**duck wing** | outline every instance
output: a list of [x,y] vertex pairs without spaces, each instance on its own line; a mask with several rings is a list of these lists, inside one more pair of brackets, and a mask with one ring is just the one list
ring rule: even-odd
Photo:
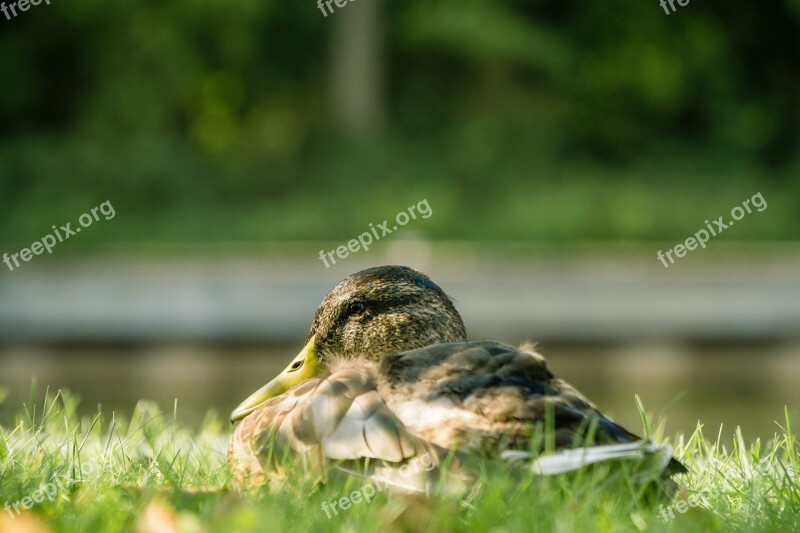
[[529,348],[517,348],[493,340],[440,344],[384,357],[381,361],[379,391],[392,411],[412,433],[444,448],[454,448],[487,458],[532,459],[546,452],[563,452],[540,457],[530,465],[536,473],[550,474],[573,470],[590,463],[609,461],[643,460],[643,471],[672,474],[686,470],[672,456],[672,448],[643,439],[612,421],[570,384],[554,375],[549,369],[544,358]]
[[384,483],[412,491],[428,491],[440,482],[441,469],[437,467],[448,461],[447,485],[460,485],[468,476],[454,467],[454,454],[412,434],[390,410],[377,392],[377,365],[374,361],[354,360],[350,365],[327,376],[308,380],[282,395],[267,402],[244,419],[236,428],[229,444],[228,457],[232,466],[234,486],[241,488],[282,480],[286,461],[298,458],[321,468],[329,460],[337,461],[337,469],[349,474],[372,478]]

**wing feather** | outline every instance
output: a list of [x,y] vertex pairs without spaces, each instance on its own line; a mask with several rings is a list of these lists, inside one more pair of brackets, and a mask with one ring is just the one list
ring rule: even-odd
[[387,463],[372,468],[394,468],[423,453],[434,453],[428,460],[437,465],[445,455],[445,451],[413,435],[386,405],[376,390],[376,365],[367,363],[356,367],[348,367],[323,378],[312,379],[288,393],[288,398],[280,397],[265,403],[240,423],[235,430],[229,448],[229,457],[233,465],[235,482],[260,484],[266,481],[265,473],[278,468],[287,451],[312,457],[319,456],[332,460],[353,460],[372,459]]

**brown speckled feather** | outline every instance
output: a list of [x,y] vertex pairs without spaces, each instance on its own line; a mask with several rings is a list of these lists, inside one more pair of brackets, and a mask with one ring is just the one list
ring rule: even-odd
[[[455,447],[485,456],[496,456],[509,449],[530,450],[533,443],[539,449],[543,443],[531,442],[538,428],[550,415],[555,429],[555,449],[586,443],[586,433],[590,428],[595,431],[594,443],[629,442],[637,438],[608,419],[570,385],[554,376],[540,355],[528,349],[520,349],[495,341],[441,344],[385,357],[381,361],[381,377],[379,390],[389,406],[401,420],[405,421],[413,432],[443,447]],[[414,412],[422,415],[414,418]]]
[[[426,490],[438,481],[439,472],[433,469],[448,456],[448,451],[412,434],[385,404],[377,389],[378,365],[374,360],[349,360],[347,366],[327,376],[306,381],[280,397],[267,402],[243,421],[236,429],[229,445],[228,456],[233,468],[234,484],[239,487],[264,484],[270,477],[280,480],[282,459],[290,457],[293,461],[299,456],[314,465],[321,466],[325,460],[343,461],[343,469],[364,471],[363,459],[374,459],[367,469],[372,476],[378,475],[389,483],[413,490]],[[399,476],[396,470],[415,461],[422,461],[429,468],[416,468],[413,476],[407,475]],[[451,477],[456,476],[455,465],[451,465]]]

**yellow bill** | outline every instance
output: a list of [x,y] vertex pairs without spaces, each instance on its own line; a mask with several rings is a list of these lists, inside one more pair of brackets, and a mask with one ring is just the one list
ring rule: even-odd
[[315,350],[313,335],[306,345],[287,367],[284,371],[264,386],[252,394],[231,412],[230,419],[232,423],[242,419],[252,412],[259,406],[268,400],[284,393],[296,385],[321,373],[324,369]]

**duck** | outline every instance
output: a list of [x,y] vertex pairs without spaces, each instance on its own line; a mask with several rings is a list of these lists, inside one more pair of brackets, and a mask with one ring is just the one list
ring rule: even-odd
[[314,315],[304,347],[281,373],[248,397],[230,413],[230,421],[237,424],[229,441],[228,456],[234,487],[240,491],[278,483],[287,476],[286,462],[299,459],[307,466],[322,471],[330,467],[351,476],[367,477],[407,491],[430,492],[444,487],[466,487],[486,465],[501,465],[546,476],[572,472],[600,464],[628,464],[634,478],[644,484],[688,471],[673,455],[671,446],[640,437],[612,421],[572,385],[554,374],[532,344],[513,346],[494,340],[469,341],[464,323],[451,298],[425,274],[407,266],[389,265],[362,270],[343,279],[327,293]]

